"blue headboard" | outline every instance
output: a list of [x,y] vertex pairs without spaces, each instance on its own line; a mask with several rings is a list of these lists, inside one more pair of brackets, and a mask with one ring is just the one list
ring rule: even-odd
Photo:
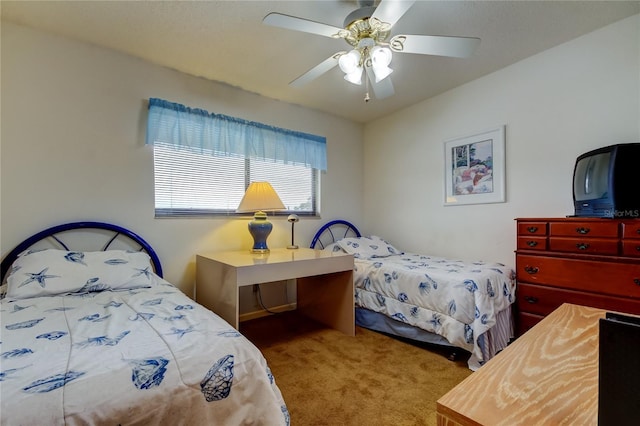
[[156,253],[150,245],[141,237],[135,233],[127,229],[120,226],[101,222],[73,222],[59,225],[46,229],[37,233],[26,239],[15,247],[2,261],[1,268],[0,282],[4,281],[5,276],[9,269],[20,253],[26,250],[42,240],[51,239],[62,249],[69,250],[68,244],[63,241],[63,233],[76,230],[88,230],[95,229],[108,231],[114,234],[108,238],[108,241],[100,249],[105,252],[118,237],[122,236],[138,245],[141,251],[145,252],[150,256],[155,272],[158,276],[162,277],[162,269],[160,261]]
[[351,236],[359,237],[362,235],[355,226],[346,220],[333,220],[322,226],[316,233],[312,240],[310,247],[314,249],[323,249],[330,244],[344,238]]

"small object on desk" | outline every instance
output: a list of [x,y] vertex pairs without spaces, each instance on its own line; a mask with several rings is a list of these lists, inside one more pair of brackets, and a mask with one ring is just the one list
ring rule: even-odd
[[287,246],[288,249],[296,249],[300,248],[294,243],[294,224],[299,221],[299,217],[294,214],[290,214],[287,219],[291,224],[291,245]]

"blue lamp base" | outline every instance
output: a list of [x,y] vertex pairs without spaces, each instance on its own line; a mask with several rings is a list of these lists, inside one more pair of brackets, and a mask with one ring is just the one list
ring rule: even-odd
[[252,253],[267,253],[270,251],[266,243],[267,238],[271,232],[273,227],[272,223],[268,221],[266,213],[260,211],[255,213],[254,218],[248,225],[248,229],[254,240],[254,244],[252,248]]

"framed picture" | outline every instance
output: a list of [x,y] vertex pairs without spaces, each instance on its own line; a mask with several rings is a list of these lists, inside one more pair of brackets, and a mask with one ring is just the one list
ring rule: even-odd
[[504,125],[480,133],[445,141],[445,206],[471,204],[496,203],[505,201],[505,150]]

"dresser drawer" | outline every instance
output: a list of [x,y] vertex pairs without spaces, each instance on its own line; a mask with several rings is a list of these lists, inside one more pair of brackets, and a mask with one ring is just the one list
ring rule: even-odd
[[594,237],[605,237],[618,238],[618,222],[602,221],[595,222],[583,221],[572,221],[568,222],[550,222],[549,227],[549,236],[571,236]]
[[617,239],[610,239],[602,238],[598,239],[592,238],[579,238],[557,237],[549,237],[549,250],[576,253],[612,255],[617,255],[619,244]]
[[622,250],[623,256],[638,257],[640,257],[640,240],[627,240],[622,242]]
[[532,314],[524,312],[520,312],[517,317],[516,326],[517,330],[515,335],[520,336],[530,329],[543,319],[545,317],[538,315]]
[[640,262],[634,263],[609,262],[553,257],[516,254],[516,272],[518,281],[534,284],[545,284],[556,287],[610,295],[640,299]]
[[640,239],[640,223],[622,222],[622,235],[624,239]]
[[547,249],[547,238],[544,236],[519,236],[517,239],[517,250],[539,250],[543,251]]
[[526,312],[543,316],[546,316],[562,304],[565,300],[567,290],[566,290],[517,282],[517,291],[516,304],[519,312]]
[[547,233],[547,222],[518,222],[517,227],[517,233],[519,236],[532,235],[545,236]]
[[519,311],[543,316],[547,315],[564,303],[569,303],[634,314],[640,314],[640,300],[634,299],[592,294],[578,291],[554,288],[522,283],[518,283],[516,303]]

